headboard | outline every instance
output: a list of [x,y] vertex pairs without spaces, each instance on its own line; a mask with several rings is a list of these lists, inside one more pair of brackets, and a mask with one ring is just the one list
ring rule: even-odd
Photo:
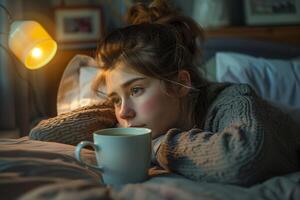
[[203,49],[203,60],[204,62],[213,56],[219,51],[226,51],[242,53],[258,57],[273,58],[277,58],[286,59],[300,56],[300,44],[290,45],[292,44],[287,44],[276,42],[266,41],[244,38],[222,37],[215,37],[213,38],[209,38],[204,42]]

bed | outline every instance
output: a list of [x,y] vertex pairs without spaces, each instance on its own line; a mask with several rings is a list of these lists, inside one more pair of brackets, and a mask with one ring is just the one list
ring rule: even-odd
[[[108,187],[99,183],[101,175],[98,171],[87,168],[79,163],[74,157],[74,146],[60,143],[36,141],[25,137],[17,139],[0,139],[0,189],[1,199],[140,199],[203,199],[207,200],[214,199],[222,200],[237,199],[300,199],[300,171],[282,176],[275,177],[250,187],[242,187],[234,185],[191,181],[179,175],[167,173],[163,170],[154,167],[149,170],[149,179],[143,183],[135,184],[128,184],[121,187]],[[208,39],[203,48],[205,52],[203,62],[199,69],[212,81],[242,82],[250,84],[263,97],[278,106],[300,124],[300,72],[300,46],[288,45],[245,39],[223,38]],[[60,85],[58,96],[58,112],[62,113],[93,102],[92,94],[85,91],[89,86],[86,77],[93,78],[92,75],[95,69],[89,61],[85,68],[73,60],[65,72]],[[86,149],[82,152],[83,158],[89,162],[94,163],[95,159],[93,151]]]

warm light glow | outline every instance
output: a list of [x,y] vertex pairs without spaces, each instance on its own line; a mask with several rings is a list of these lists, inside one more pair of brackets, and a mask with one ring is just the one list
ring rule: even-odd
[[11,24],[11,28],[9,36],[9,47],[16,56],[27,68],[32,69],[37,69],[45,65],[53,58],[55,54],[57,49],[57,45],[56,43],[40,24],[34,21],[15,21]]
[[40,58],[42,54],[42,50],[39,48],[34,48],[31,53],[32,57],[37,58],[35,59],[39,59]]
[[[48,41],[42,41],[36,44],[32,49],[33,50],[29,50],[24,59],[24,63],[27,68],[32,69],[36,69],[46,64],[51,60],[55,53],[53,50],[57,51],[56,50],[56,43],[50,40],[46,40]],[[34,51],[38,54],[37,49],[40,50],[40,57],[35,57],[34,55]],[[53,56],[50,55],[53,54]]]

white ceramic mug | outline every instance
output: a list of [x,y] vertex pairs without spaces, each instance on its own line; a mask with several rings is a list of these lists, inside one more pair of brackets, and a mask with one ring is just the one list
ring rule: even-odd
[[[146,128],[110,128],[97,131],[93,133],[94,142],[84,141],[80,142],[76,147],[75,154],[77,160],[90,167],[99,169],[102,173],[102,177],[105,184],[112,185],[122,185],[128,183],[136,183],[141,182],[147,179],[151,160],[151,130]],[[80,155],[81,149],[86,146],[92,146],[95,152],[98,166],[86,163],[82,160]]]

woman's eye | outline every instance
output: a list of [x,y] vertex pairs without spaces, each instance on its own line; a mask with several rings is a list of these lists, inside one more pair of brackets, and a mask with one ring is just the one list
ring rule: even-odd
[[131,88],[130,92],[131,96],[137,96],[141,94],[142,94],[142,93],[144,90],[144,88],[138,87],[134,87],[132,88]]

